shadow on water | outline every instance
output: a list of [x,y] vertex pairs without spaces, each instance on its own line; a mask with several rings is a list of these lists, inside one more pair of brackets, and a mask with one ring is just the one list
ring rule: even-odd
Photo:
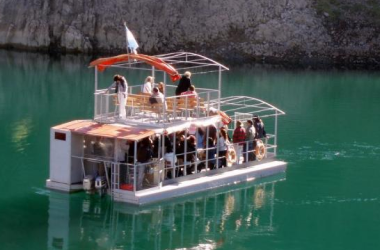
[[48,249],[168,249],[186,248],[191,249],[213,249],[222,247],[232,244],[234,237],[242,238],[254,235],[271,235],[275,233],[276,229],[274,214],[275,187],[276,183],[285,179],[285,175],[281,174],[272,177],[219,189],[177,199],[141,207],[118,203],[114,203],[108,198],[102,199],[97,196],[89,196],[82,194],[69,195],[53,192],[43,193],[49,196],[48,225]]

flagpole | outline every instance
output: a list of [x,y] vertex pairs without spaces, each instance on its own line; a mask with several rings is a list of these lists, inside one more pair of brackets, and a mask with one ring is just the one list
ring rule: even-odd
[[131,68],[131,61],[130,63],[129,52],[130,54],[128,47],[129,47],[128,38],[128,31],[127,26],[125,20],[124,22],[124,26],[126,38],[126,46],[128,58],[129,65]]

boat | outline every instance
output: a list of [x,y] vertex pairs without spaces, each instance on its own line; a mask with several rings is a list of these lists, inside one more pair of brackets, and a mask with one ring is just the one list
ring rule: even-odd
[[[143,205],[245,182],[285,172],[287,163],[276,158],[277,146],[278,117],[286,113],[261,99],[245,96],[232,96],[222,97],[222,74],[230,68],[207,57],[189,52],[176,52],[153,56],[138,54],[124,54],[112,57],[98,59],[90,63],[89,67],[94,69],[94,114],[93,119],[74,120],[52,127],[50,131],[50,175],[46,182],[47,188],[67,192],[85,191],[90,194],[109,195],[113,201],[139,205]],[[133,72],[152,76],[153,78],[162,79],[164,98],[162,103],[154,103],[150,101],[151,96],[141,92],[141,85],[128,86],[126,102],[121,108],[117,94],[97,86],[102,85],[100,74],[105,71],[114,72],[127,76]],[[246,141],[230,142],[225,153],[218,145],[222,139],[219,134],[231,136],[239,121],[244,124],[252,118],[265,123],[268,131],[265,135]],[[196,95],[175,95],[176,81],[186,72],[191,72],[194,81],[212,87],[206,88],[196,87]]]

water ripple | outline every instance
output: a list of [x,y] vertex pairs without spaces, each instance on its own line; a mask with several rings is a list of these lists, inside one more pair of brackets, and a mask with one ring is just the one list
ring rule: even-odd
[[380,160],[380,145],[373,145],[365,143],[360,143],[356,142],[352,143],[344,143],[342,144],[316,141],[311,145],[304,145],[293,150],[279,150],[279,157],[290,157],[293,161],[298,162],[306,160],[312,160],[331,161],[340,158],[345,158],[349,159],[353,158],[360,159],[369,159]]
[[380,199],[378,197],[366,198],[348,198],[328,197],[324,198],[326,199],[314,200],[304,200],[297,202],[289,202],[282,200],[278,199],[274,199],[276,203],[280,203],[286,205],[293,205],[297,206],[308,205],[320,205],[327,204],[348,203],[380,203]]

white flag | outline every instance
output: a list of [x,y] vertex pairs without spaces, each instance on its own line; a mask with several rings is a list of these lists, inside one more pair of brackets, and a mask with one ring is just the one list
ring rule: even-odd
[[126,31],[127,47],[132,53],[137,54],[137,49],[139,46],[135,38],[132,33],[127,27],[125,24]]

